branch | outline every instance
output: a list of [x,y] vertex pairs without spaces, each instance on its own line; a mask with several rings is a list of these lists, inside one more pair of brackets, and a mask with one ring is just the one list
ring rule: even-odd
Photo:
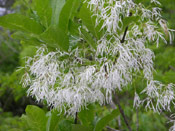
[[[125,30],[122,40],[119,42],[124,43],[125,42],[125,38],[129,27],[128,25],[125,29]],[[132,14],[130,11],[129,17],[133,15]]]
[[122,40],[119,42],[124,43],[127,31],[128,31],[128,26],[127,26],[124,33]]
[[123,110],[120,104],[119,97],[118,99],[117,91],[114,95],[114,101],[118,106],[120,112],[123,118],[125,123],[127,126],[129,130],[129,131],[133,131],[132,130],[127,120]]
[[78,120],[78,113],[76,111],[75,117],[74,124],[77,124]]

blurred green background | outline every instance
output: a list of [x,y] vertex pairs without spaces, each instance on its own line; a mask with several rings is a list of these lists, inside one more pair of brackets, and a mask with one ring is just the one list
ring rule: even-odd
[[[16,131],[20,129],[22,130],[26,130],[25,125],[21,121],[21,114],[25,113],[25,109],[27,105],[38,105],[39,107],[43,107],[47,110],[46,106],[40,103],[36,103],[34,99],[26,96],[26,89],[21,87],[20,82],[21,77],[24,72],[20,71],[16,71],[19,67],[24,66],[25,58],[27,56],[31,56],[35,54],[36,49],[35,47],[21,44],[19,41],[13,39],[11,35],[13,32],[0,27],[0,131],[7,131],[11,130]],[[127,90],[121,92],[120,97],[121,104],[124,108],[124,110],[130,122],[133,129],[136,130],[137,119],[139,119],[139,130],[144,131],[164,131],[168,130],[171,125],[168,121],[169,113],[165,113],[157,114],[151,111],[147,111],[141,108],[137,111],[133,108],[133,104],[134,90],[133,86],[138,89],[139,88],[143,88],[144,86],[141,79],[135,79],[133,84],[128,86]],[[155,45],[151,45],[152,50],[154,50],[156,57],[154,61],[154,64],[156,71],[154,75],[156,80],[160,80],[164,83],[175,83],[175,40],[172,45],[168,44],[167,45],[160,43],[159,49]],[[15,12],[20,12],[25,13],[25,5],[23,0],[0,0],[0,16],[10,13]],[[170,28],[175,29],[175,0],[160,0],[162,11],[163,18],[167,20]],[[119,126],[125,127],[123,120],[118,117],[109,123],[110,127],[119,128]],[[109,109],[105,106],[101,108],[97,105],[96,109],[98,113],[97,116],[101,116],[105,115],[109,113]],[[143,0],[146,4],[149,0]],[[115,124],[121,121],[121,125]]]

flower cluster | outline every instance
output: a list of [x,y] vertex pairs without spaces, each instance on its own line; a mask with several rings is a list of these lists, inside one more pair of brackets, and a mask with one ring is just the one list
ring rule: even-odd
[[[133,0],[87,0],[86,2],[93,13],[92,17],[96,16],[96,23],[97,25],[102,22],[101,30],[105,30],[104,34],[100,39],[96,41],[97,49],[89,48],[88,49],[80,48],[70,49],[67,53],[58,49],[56,52],[48,52],[47,47],[43,46],[38,49],[37,54],[33,58],[29,58],[26,62],[25,68],[27,71],[22,80],[25,87],[29,86],[28,93],[30,95],[35,96],[38,101],[46,100],[49,105],[60,110],[64,109],[69,114],[74,114],[91,103],[97,102],[101,104],[112,102],[112,94],[116,89],[121,90],[130,83],[132,83],[133,75],[143,72],[144,78],[147,82],[147,87],[141,92],[149,96],[143,100],[140,99],[137,93],[133,103],[138,107],[142,103],[146,103],[146,107],[159,112],[163,109],[166,110],[170,110],[170,104],[174,99],[174,89],[175,85],[171,84],[166,86],[157,81],[153,81],[153,70],[154,72],[153,64],[154,54],[146,45],[146,43],[153,42],[159,43],[160,38],[166,43],[165,35],[170,36],[170,40],[172,40],[171,30],[167,28],[165,21],[161,19],[160,9],[156,7],[147,10],[141,3],[139,4],[134,3]],[[151,0],[151,3],[160,4],[157,0]],[[84,38],[77,38],[79,39],[72,41],[77,42]],[[158,28],[162,26],[164,33]],[[154,105],[156,100],[156,108]],[[125,22],[129,20],[131,22]]]
[[[161,112],[163,110],[171,111],[170,106],[171,102],[175,99],[175,94],[173,93],[175,93],[173,88],[175,88],[175,85],[171,84],[169,84],[166,86],[158,81],[150,81],[147,86],[142,92],[142,93],[146,93],[148,97],[144,100],[146,100],[146,107],[150,109],[152,109],[156,112]],[[154,106],[154,101],[156,101],[156,106]]]
[[[97,53],[105,54],[109,54],[113,56],[118,56],[115,64],[110,62],[112,68],[108,69],[113,71],[116,70],[120,73],[116,76],[114,80],[117,84],[113,87],[120,89],[126,85],[132,82],[132,76],[138,72],[143,72],[145,78],[147,82],[147,87],[143,90],[141,94],[145,93],[148,97],[141,101],[137,93],[135,95],[134,105],[137,107],[141,104],[146,103],[146,107],[153,110],[157,112],[161,112],[163,110],[170,110],[170,103],[175,99],[174,96],[175,91],[174,89],[175,85],[173,84],[165,85],[153,79],[153,72],[154,70],[153,65],[154,53],[148,48],[146,46],[147,43],[155,43],[159,45],[160,40],[167,44],[165,37],[168,37],[171,44],[173,39],[172,29],[167,28],[167,22],[161,18],[161,9],[158,7],[147,8],[141,3],[137,4],[132,1],[134,0],[123,0],[117,1],[111,0],[107,1],[103,0],[87,0],[87,2],[95,17],[97,17],[96,24],[98,25],[102,20],[103,22],[102,29],[106,30],[105,37],[104,35],[98,43]],[[152,0],[149,2],[156,5],[160,5],[160,2],[156,0]],[[123,42],[123,33],[117,33],[119,32],[123,32],[124,28],[126,33],[125,40]],[[130,22],[126,27],[125,24],[129,18]],[[105,59],[109,60],[110,58],[106,55]],[[130,30],[125,30],[127,29],[130,27]],[[163,32],[159,29],[162,28]],[[106,87],[109,88],[110,84]],[[137,18],[138,15],[141,18]],[[103,64],[105,61],[103,59]],[[134,18],[134,21],[131,19]]]
[[169,131],[175,131],[175,114],[172,114],[169,119],[169,122],[174,124],[173,125],[173,126],[170,127]]

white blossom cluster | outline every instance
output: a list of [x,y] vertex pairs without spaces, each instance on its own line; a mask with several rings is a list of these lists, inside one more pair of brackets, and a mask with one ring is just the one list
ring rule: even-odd
[[175,114],[172,114],[169,119],[169,122],[174,124],[173,125],[173,126],[170,127],[169,131],[175,131]]
[[[130,83],[132,83],[133,78],[133,74],[144,73],[144,78],[147,82],[147,87],[141,92],[148,96],[143,100],[140,100],[139,95],[135,93],[134,105],[138,107],[141,104],[145,103],[146,107],[159,112],[163,110],[170,110],[171,103],[175,98],[174,84],[170,84],[166,86],[153,79],[153,70],[154,72],[153,64],[154,54],[146,45],[147,43],[154,42],[159,43],[161,38],[166,44],[167,42],[165,38],[166,35],[170,37],[170,41],[172,41],[172,30],[168,29],[166,22],[161,17],[160,8],[155,7],[147,10],[141,3],[139,4],[134,3],[133,0],[87,0],[88,6],[94,14],[92,17],[96,16],[96,24],[103,22],[101,29],[107,30],[102,37],[96,42],[97,46],[97,49],[89,48],[90,52],[84,50],[80,48],[73,49],[68,52],[58,50],[54,52],[48,52],[47,47],[43,46],[38,49],[37,55],[32,58],[29,58],[26,64],[26,73],[23,77],[23,86],[29,86],[28,93],[30,95],[35,96],[38,101],[46,100],[49,105],[60,110],[64,109],[69,114],[74,114],[91,103],[97,102],[101,104],[112,102],[112,94],[116,89],[121,90]],[[124,24],[124,20],[129,17],[136,18],[126,26]],[[161,4],[156,0],[151,0],[150,3]],[[124,33],[125,31],[126,35],[123,40]],[[158,27],[162,27],[162,32]],[[124,29],[128,27],[128,31]]]
[[[120,70],[118,77],[115,77],[115,81],[120,85],[114,86],[120,89],[125,86],[124,84],[128,84],[128,82],[132,82],[132,74],[138,72],[143,71],[144,76],[147,81],[147,87],[141,92],[147,94],[148,97],[141,101],[139,97],[136,93],[134,104],[137,108],[140,104],[146,103],[146,107],[153,110],[157,112],[161,112],[163,110],[170,110],[170,104],[174,99],[175,90],[174,89],[175,85],[173,84],[164,85],[161,83],[153,79],[153,74],[152,74],[154,70],[153,65],[154,53],[148,48],[146,48],[146,43],[151,43],[155,42],[158,46],[160,39],[167,43],[165,36],[169,36],[170,43],[172,43],[173,38],[172,31],[175,31],[167,27],[167,22],[161,18],[161,8],[155,7],[148,9],[143,6],[145,5],[135,3],[131,0],[122,0],[118,1],[110,0],[109,1],[103,0],[87,0],[88,5],[94,13],[97,18],[97,25],[102,21],[106,21],[103,23],[102,30],[104,27],[107,31],[105,36],[99,40],[98,48],[97,49],[97,53],[105,54],[109,54],[113,56],[120,54],[117,60],[115,69]],[[121,41],[123,34],[116,33],[121,31],[125,23],[124,22],[125,18],[133,17],[140,15],[140,19],[136,22],[140,23],[138,24],[130,22],[131,29],[127,33],[125,42],[121,44]],[[160,2],[156,0],[151,0],[150,2],[160,6]],[[111,67],[115,66],[111,61]],[[162,28],[163,32],[158,29]],[[110,36],[110,39],[105,40]],[[119,81],[123,81],[124,83],[122,83]],[[114,68],[108,69],[110,70]]]

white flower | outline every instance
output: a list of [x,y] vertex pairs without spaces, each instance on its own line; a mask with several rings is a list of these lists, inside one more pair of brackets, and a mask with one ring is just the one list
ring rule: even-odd
[[[171,105],[175,99],[175,92],[173,88],[175,88],[175,85],[173,84],[168,84],[167,86],[163,84],[158,81],[153,81],[151,80],[148,84],[146,88],[142,91],[142,93],[146,93],[148,97],[144,100],[146,103],[146,107],[152,109],[156,112],[161,112],[163,108],[163,110],[171,111],[170,109]],[[154,106],[153,101],[156,101],[156,106]]]
[[142,101],[141,102],[140,98],[136,92],[135,93],[134,102],[133,106],[137,108],[141,105]]
[[172,114],[170,117],[170,118],[169,122],[174,124],[173,125],[173,126],[170,127],[169,131],[175,131],[175,114]]
[[151,3],[154,3],[160,5],[162,4],[157,0],[151,0]]
[[[102,37],[96,42],[97,46],[96,50],[90,48],[86,49],[78,48],[78,47],[72,50],[71,47],[67,53],[58,49],[56,52],[48,52],[47,46],[43,46],[38,49],[37,53],[33,58],[29,58],[26,62],[25,70],[27,71],[23,78],[23,86],[29,87],[28,94],[34,96],[37,101],[41,101],[46,100],[48,105],[61,111],[63,110],[70,115],[74,114],[91,103],[97,102],[101,104],[112,102],[112,95],[115,90],[123,90],[123,88],[133,81],[133,75],[143,72],[144,78],[147,82],[147,87],[141,92],[146,94],[148,96],[143,100],[141,100],[136,92],[133,105],[137,107],[141,104],[145,103],[146,108],[153,109],[154,111],[161,112],[162,110],[170,110],[170,106],[174,99],[174,89],[175,85],[171,84],[166,86],[163,84],[153,79],[153,72],[154,70],[153,65],[154,53],[146,45],[147,43],[154,42],[159,43],[159,39],[161,39],[166,43],[165,35],[157,29],[161,27],[170,34],[172,30],[168,29],[166,25],[162,20],[159,8],[146,9],[142,4],[136,4],[131,0],[111,0],[107,1],[103,0],[87,0],[88,6],[96,17],[96,24],[102,23],[101,29],[106,29],[106,31]],[[71,36],[71,43],[74,44],[82,39],[81,28],[88,32],[88,28],[84,25],[79,28],[80,37]],[[126,25],[130,28],[125,32],[126,35],[122,43],[123,36],[126,26],[124,22],[129,17],[136,18]],[[152,2],[159,4],[158,0],[152,0]],[[172,39],[172,35],[170,35],[170,39]],[[141,16],[138,18],[135,16]],[[157,25],[158,21],[160,25]]]

